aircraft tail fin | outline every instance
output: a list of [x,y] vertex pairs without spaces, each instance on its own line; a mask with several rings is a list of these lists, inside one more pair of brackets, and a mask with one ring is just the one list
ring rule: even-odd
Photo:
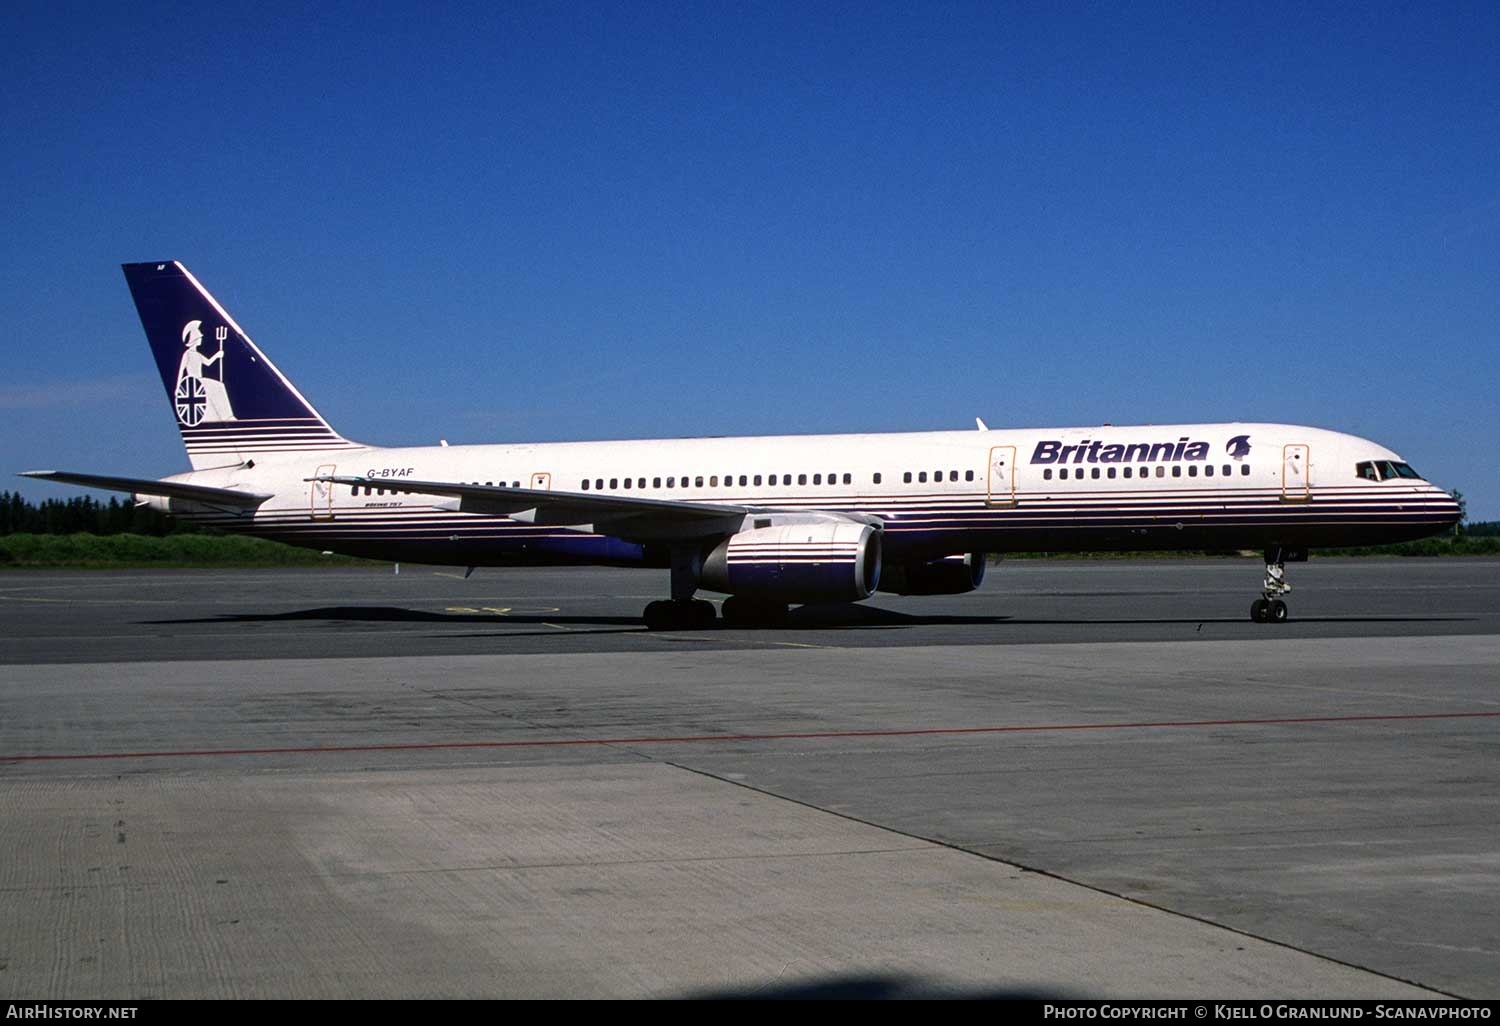
[[179,261],[124,264],[123,269],[194,470],[242,464],[256,457],[359,447],[338,434],[260,350],[219,303]]

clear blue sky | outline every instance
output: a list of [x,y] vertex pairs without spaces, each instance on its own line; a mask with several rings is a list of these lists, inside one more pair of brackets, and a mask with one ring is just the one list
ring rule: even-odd
[[188,469],[118,263],[182,259],[343,434],[381,444],[954,428],[1180,421],[1277,420],[1349,430],[1389,444],[1436,482],[1465,492],[1472,519],[1500,519],[1500,27],[1500,3],[883,4],[576,3],[202,5],[9,3],[0,8],[0,180],[6,201],[0,271],[0,486],[37,498],[77,493],[10,476],[35,467],[160,476]]

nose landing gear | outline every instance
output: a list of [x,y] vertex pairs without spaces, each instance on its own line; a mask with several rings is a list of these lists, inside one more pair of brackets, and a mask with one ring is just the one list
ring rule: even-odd
[[1262,597],[1253,603],[1251,609],[1251,620],[1257,623],[1281,623],[1288,619],[1288,607],[1281,597],[1291,591],[1292,587],[1286,580],[1285,562],[1290,558],[1293,562],[1307,559],[1304,552],[1289,552],[1278,547],[1265,551],[1265,574]]

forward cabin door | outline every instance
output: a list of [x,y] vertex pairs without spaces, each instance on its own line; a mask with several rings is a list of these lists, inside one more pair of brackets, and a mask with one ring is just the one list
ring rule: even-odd
[[[334,514],[333,508],[334,486],[330,481],[312,481],[310,491],[310,514],[313,519],[331,519]],[[335,473],[336,465],[322,465],[317,468],[316,477],[331,476]]]
[[1305,444],[1289,444],[1284,446],[1283,455],[1282,486],[1282,499],[1288,501],[1307,501],[1310,497],[1310,455],[1309,446]]
[[1012,506],[1016,504],[1016,485],[1015,480],[1016,446],[1012,445],[992,446],[989,453],[987,503],[991,506]]

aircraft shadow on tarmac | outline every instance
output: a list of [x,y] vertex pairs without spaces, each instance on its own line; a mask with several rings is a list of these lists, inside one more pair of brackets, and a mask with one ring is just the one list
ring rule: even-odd
[[687,993],[681,997],[691,1000],[914,1000],[940,999],[961,1000],[1073,1000],[1058,993],[1016,989],[982,989],[943,984],[918,977],[883,974],[832,976],[772,983],[761,987],[712,989]]
[[[792,610],[784,623],[754,627],[729,626],[720,622],[709,630],[897,629],[930,626],[1090,626],[1247,624],[1247,617],[1085,618],[1027,618],[987,615],[915,614],[856,604],[807,605]],[[272,613],[224,613],[208,617],[143,621],[151,625],[175,625],[305,621],[512,625],[529,625],[634,630],[645,630],[639,616],[584,615],[555,612],[438,612],[400,607],[347,605],[321,607]],[[1339,624],[1461,622],[1464,617],[1379,616],[1336,616],[1328,617],[1297,617],[1292,623],[1311,624]]]
[[[176,625],[308,621],[507,625],[555,625],[645,630],[640,616],[585,615],[542,612],[510,613],[442,612],[387,606],[344,606],[321,607],[272,613],[224,613],[206,617],[143,621],[150,625]],[[761,628],[731,627],[719,622],[708,630],[759,629],[797,630],[802,629],[883,627],[887,628],[935,625],[990,625],[1009,622],[1009,616],[916,615],[851,604],[832,604],[800,607],[791,611],[786,622]]]

